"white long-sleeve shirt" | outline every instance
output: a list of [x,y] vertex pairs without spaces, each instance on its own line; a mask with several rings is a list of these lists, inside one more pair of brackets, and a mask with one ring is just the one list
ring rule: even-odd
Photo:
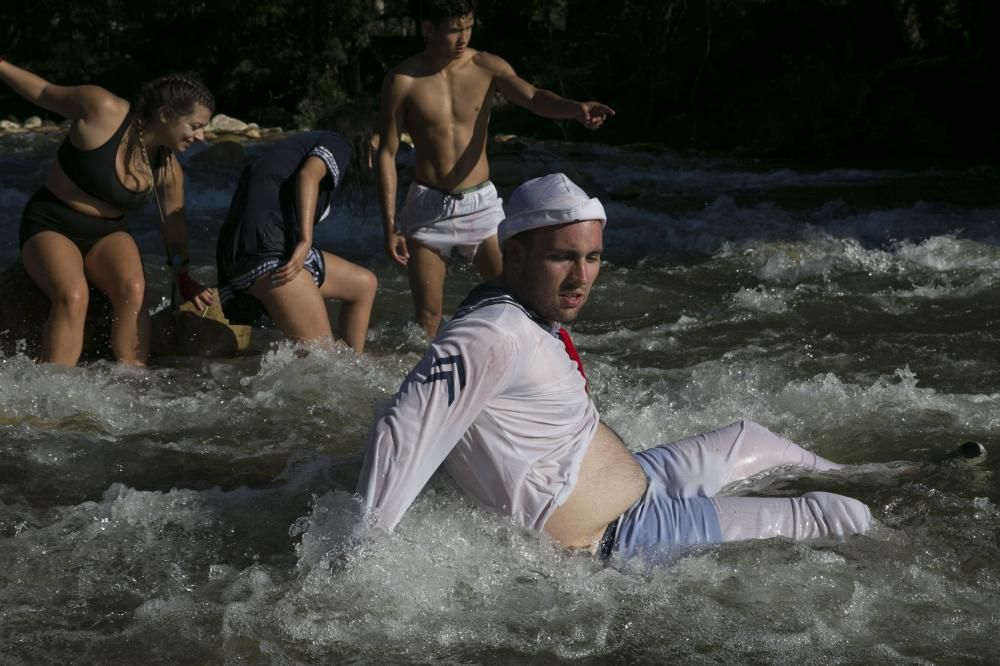
[[587,394],[585,380],[552,327],[538,319],[499,288],[484,286],[474,291],[404,381],[394,400],[370,430],[358,490],[378,527],[391,531],[441,463],[459,487],[480,505],[510,516],[526,528],[541,530],[551,513],[567,499],[577,480],[580,463],[597,430],[600,415]]

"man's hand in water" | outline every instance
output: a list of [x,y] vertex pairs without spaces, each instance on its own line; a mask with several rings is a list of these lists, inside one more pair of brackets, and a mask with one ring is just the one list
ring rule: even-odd
[[607,117],[616,115],[613,109],[601,103],[600,102],[579,102],[579,111],[576,119],[588,129],[596,129],[601,126]]

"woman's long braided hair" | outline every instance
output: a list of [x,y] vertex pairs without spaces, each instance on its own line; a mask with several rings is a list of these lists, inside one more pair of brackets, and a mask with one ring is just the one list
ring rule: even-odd
[[143,131],[159,118],[159,111],[164,108],[171,118],[193,112],[196,103],[206,107],[210,112],[214,112],[215,104],[214,96],[202,82],[189,75],[181,74],[169,74],[146,82],[142,85],[133,99],[129,112],[130,118],[136,129],[138,141],[129,141],[126,146],[125,158],[126,172],[131,172],[136,148],[140,149],[147,166],[151,171],[150,192],[157,182],[164,182],[163,178],[157,178],[157,169],[164,174],[169,173],[171,151],[161,146],[151,161],[146,154],[143,141]]

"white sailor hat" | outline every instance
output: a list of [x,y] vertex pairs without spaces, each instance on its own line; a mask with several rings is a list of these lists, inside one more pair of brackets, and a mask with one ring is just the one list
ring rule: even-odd
[[513,192],[507,206],[506,216],[497,229],[498,240],[501,245],[512,236],[527,230],[579,221],[600,220],[603,228],[606,224],[606,214],[603,206],[597,198],[591,198],[565,175],[561,173],[555,173],[526,181]]

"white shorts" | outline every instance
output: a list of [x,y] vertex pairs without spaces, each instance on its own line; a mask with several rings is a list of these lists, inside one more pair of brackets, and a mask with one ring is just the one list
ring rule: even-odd
[[450,193],[415,183],[410,186],[403,208],[398,217],[399,230],[404,237],[416,240],[447,258],[456,250],[469,261],[473,259],[478,247],[483,241],[496,234],[496,229],[504,217],[501,199],[492,183],[487,181],[474,190]]

